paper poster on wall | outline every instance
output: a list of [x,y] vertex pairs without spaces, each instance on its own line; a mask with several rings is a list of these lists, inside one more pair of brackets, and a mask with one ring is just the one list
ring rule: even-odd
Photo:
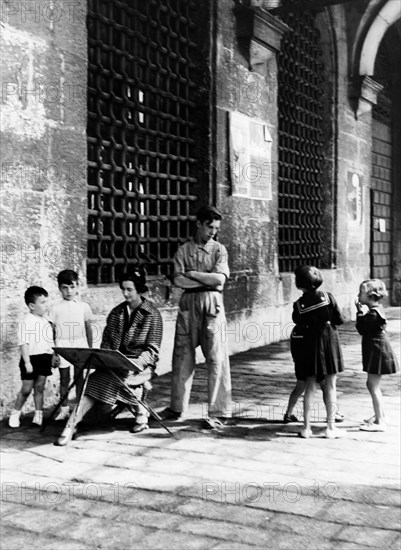
[[362,184],[361,179],[359,175],[353,172],[348,172],[347,179],[347,210],[348,220],[354,225],[360,225],[362,222]]
[[272,139],[267,125],[257,120],[237,112],[230,112],[229,117],[230,141],[230,167],[233,195],[262,200],[272,200],[273,165],[271,157]]

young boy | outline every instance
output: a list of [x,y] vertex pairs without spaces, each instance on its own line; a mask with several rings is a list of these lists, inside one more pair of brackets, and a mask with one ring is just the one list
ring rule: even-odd
[[172,370],[171,405],[163,411],[162,417],[167,420],[178,420],[183,419],[188,408],[195,367],[195,349],[200,345],[206,360],[208,371],[208,418],[204,420],[204,427],[211,429],[222,426],[221,417],[227,418],[231,416],[231,386],[230,367],[227,344],[223,340],[220,330],[226,322],[222,293],[225,283],[229,276],[229,269],[227,259],[227,252],[224,246],[215,240],[222,218],[221,214],[212,206],[204,206],[197,212],[196,233],[194,238],[180,246],[174,258],[174,284],[184,290],[180,302],[176,326]]
[[13,410],[9,418],[9,426],[17,429],[20,425],[21,408],[34,389],[35,414],[32,423],[41,426],[43,418],[43,402],[46,377],[52,374],[51,367],[55,359],[52,347],[54,343],[54,337],[53,328],[45,316],[47,312],[47,300],[48,294],[46,290],[37,286],[32,286],[25,291],[25,299],[29,312],[18,326],[18,334],[21,356],[19,367],[21,372],[22,386],[16,398]]
[[[71,347],[75,348],[86,347],[92,347],[92,335],[91,322],[92,314],[89,304],[76,300],[79,288],[78,275],[74,270],[63,270],[58,274],[57,278],[59,289],[63,299],[61,302],[55,305],[51,312],[50,319],[55,324],[56,332],[56,345],[59,347]],[[70,382],[70,363],[60,356],[59,373],[60,371],[60,396],[63,397],[67,394]],[[65,420],[69,415],[69,407],[67,403],[61,409],[55,420]],[[81,373],[76,383],[77,393],[81,392],[83,385],[83,374]],[[74,368],[74,376],[76,377],[78,373],[78,369]]]

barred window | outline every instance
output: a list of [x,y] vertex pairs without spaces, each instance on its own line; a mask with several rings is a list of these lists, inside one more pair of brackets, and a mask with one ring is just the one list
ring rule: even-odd
[[113,283],[129,265],[144,266],[150,275],[169,274],[172,258],[178,245],[187,239],[200,191],[198,183],[196,101],[200,69],[196,58],[202,54],[196,41],[201,34],[191,13],[199,14],[195,0],[89,0],[87,21],[88,31],[88,230],[88,261],[87,278],[90,283]]
[[283,38],[281,51],[278,57],[278,77],[279,87],[278,96],[279,118],[279,268],[281,272],[292,271],[300,262],[307,262],[321,268],[324,250],[323,237],[323,188],[321,164],[324,158],[323,118],[324,76],[319,45],[319,32],[314,26],[314,17],[312,12],[299,11],[285,14],[282,19],[292,28]]

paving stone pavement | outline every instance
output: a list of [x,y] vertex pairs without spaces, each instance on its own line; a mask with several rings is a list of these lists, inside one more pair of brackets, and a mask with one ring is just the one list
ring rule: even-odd
[[[371,400],[366,388],[366,375],[362,372],[360,338],[351,322],[341,327],[341,340],[347,369],[338,379],[339,411],[345,415],[345,421],[339,426],[344,435],[342,439],[328,440],[323,437],[325,414],[320,390],[316,397],[313,437],[307,441],[297,436],[301,424],[283,424],[282,419],[295,378],[287,341],[248,351],[231,357],[235,418],[217,432],[201,430],[201,419],[206,409],[206,372],[202,365],[197,369],[188,421],[167,423],[174,437],[154,423],[148,432],[134,435],[127,431],[134,421],[124,412],[112,425],[98,422],[99,416],[87,422],[80,434],[66,449],[52,445],[62,427],[59,422],[49,425],[43,433],[31,426],[31,418],[24,418],[20,430],[11,430],[2,422],[2,549],[9,550],[25,548],[46,550],[121,549],[287,549],[400,549],[400,374],[383,378],[382,386],[389,426],[386,433],[361,432],[358,424],[372,412]],[[162,410],[169,402],[170,373],[156,379],[150,401],[156,410]],[[400,356],[400,308],[389,308],[389,333],[396,353]],[[302,417],[301,401],[296,414]]]

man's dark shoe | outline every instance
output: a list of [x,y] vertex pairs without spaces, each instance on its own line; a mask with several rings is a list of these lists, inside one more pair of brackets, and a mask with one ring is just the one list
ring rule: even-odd
[[173,410],[169,407],[167,407],[167,408],[160,412],[159,415],[162,420],[169,420],[174,421],[183,420],[184,416],[181,412],[177,412]]
[[211,417],[204,419],[202,422],[201,429],[216,430],[223,427],[225,424],[224,420],[220,420],[219,418],[215,417]]
[[284,416],[283,421],[285,423],[292,423],[299,422],[298,418],[294,415],[288,415],[287,412]]

